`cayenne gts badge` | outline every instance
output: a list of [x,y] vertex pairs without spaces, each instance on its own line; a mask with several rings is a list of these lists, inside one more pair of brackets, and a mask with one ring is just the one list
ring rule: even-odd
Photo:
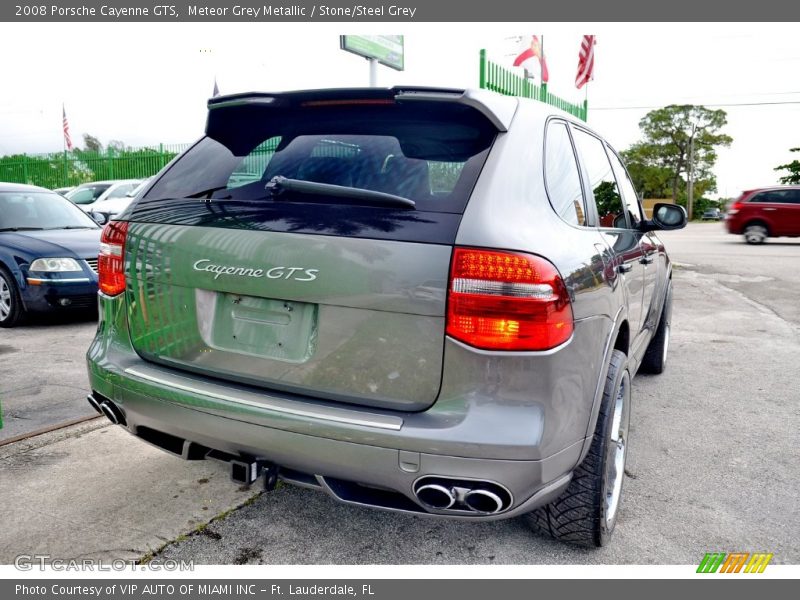
[[254,268],[229,265],[217,264],[208,259],[199,259],[193,265],[193,270],[214,273],[215,280],[224,275],[259,278],[264,277],[271,279],[283,279],[287,280],[291,279],[300,282],[312,281],[316,279],[319,269],[310,269],[302,267],[296,267],[276,266],[269,269]]

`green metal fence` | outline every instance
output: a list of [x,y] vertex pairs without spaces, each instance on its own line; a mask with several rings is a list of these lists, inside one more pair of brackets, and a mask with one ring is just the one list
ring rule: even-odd
[[47,154],[27,155],[22,154],[0,157],[0,181],[38,185],[50,189],[77,185],[84,182],[114,179],[141,179],[155,174],[175,156],[187,148],[190,144],[177,144],[169,145],[161,144],[156,147],[127,148],[123,149],[111,148],[98,152],[76,149],[72,151]]
[[480,50],[480,67],[479,82],[480,88],[497,92],[505,95],[516,96],[537,100],[556,107],[586,121],[588,112],[588,105],[586,101],[581,105],[571,103],[547,91],[547,84],[539,86],[503,67],[487,59],[485,50]]

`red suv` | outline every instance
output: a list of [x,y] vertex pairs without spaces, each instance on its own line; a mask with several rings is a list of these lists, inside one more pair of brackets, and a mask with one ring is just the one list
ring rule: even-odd
[[760,244],[765,242],[767,237],[778,237],[783,236],[800,237],[800,186],[778,186],[774,187],[745,191],[730,207],[725,217],[725,225],[731,234],[743,234],[749,244]]

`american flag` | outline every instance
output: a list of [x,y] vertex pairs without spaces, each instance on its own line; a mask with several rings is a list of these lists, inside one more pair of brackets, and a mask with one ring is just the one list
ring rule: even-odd
[[71,151],[73,147],[69,131],[69,125],[67,117],[65,112],[65,108],[62,103],[63,127],[63,131],[65,146],[67,150]]
[[577,88],[579,89],[593,79],[594,63],[594,46],[596,42],[594,35],[584,35],[579,54],[579,58],[578,69],[575,82]]

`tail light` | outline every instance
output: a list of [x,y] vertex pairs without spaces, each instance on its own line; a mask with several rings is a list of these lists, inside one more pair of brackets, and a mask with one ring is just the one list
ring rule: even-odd
[[752,190],[747,190],[742,193],[732,204],[727,210],[727,214],[730,216],[737,214],[743,207],[743,205],[746,200],[753,192]]
[[467,248],[455,248],[449,282],[446,334],[460,341],[480,349],[526,351],[551,349],[567,341],[573,332],[573,314],[566,288],[556,268],[544,258],[526,254]]
[[101,238],[100,251],[98,259],[99,290],[109,296],[115,296],[121,294],[125,289],[126,284],[124,270],[124,249],[128,228],[128,222],[122,221],[111,221],[104,227]]
[[734,215],[738,213],[742,207],[742,203],[738,201],[736,201],[728,208],[727,213],[729,215]]

